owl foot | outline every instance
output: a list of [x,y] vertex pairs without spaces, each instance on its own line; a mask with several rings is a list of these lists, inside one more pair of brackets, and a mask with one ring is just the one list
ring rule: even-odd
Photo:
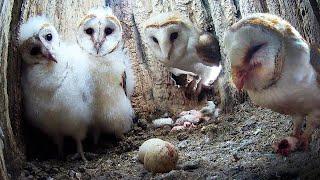
[[69,158],[74,161],[75,160],[81,160],[79,159],[83,160],[84,163],[87,163],[89,161],[85,158],[84,153],[76,153]]
[[274,144],[273,147],[276,153],[277,153],[283,156],[287,156],[292,152],[296,150],[299,142],[299,139],[291,136],[284,139],[279,142]]
[[287,156],[292,152],[300,149],[305,151],[308,150],[309,144],[309,139],[302,136],[289,136],[279,142],[274,144],[272,147],[274,148],[275,152],[283,156]]
[[197,79],[193,79],[187,86],[186,88],[185,95],[188,99],[193,99],[198,98],[199,94],[200,95],[202,88],[203,84],[202,86],[202,81],[198,82],[198,80]]
[[85,158],[83,149],[82,144],[80,140],[78,140],[77,143],[77,150],[78,152],[70,158],[73,160],[80,158],[86,163],[87,163],[87,159]]

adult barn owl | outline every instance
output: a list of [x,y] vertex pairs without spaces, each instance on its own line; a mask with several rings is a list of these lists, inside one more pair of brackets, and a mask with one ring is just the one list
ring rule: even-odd
[[105,8],[96,8],[89,11],[87,15],[83,18],[78,27],[77,37],[77,41],[80,47],[87,53],[90,60],[90,71],[93,81],[94,92],[93,93],[94,98],[92,107],[94,120],[93,124],[94,130],[95,143],[97,143],[100,132],[104,132],[114,134],[119,137],[130,130],[132,125],[133,111],[130,100],[130,96],[132,95],[134,88],[134,76],[130,60],[123,47],[122,34],[122,28],[120,22],[109,7]]
[[[230,30],[226,33],[224,41],[226,50],[231,61],[232,75],[233,81],[238,89],[245,89],[254,103],[280,113],[292,115],[294,120],[293,125],[293,132],[292,136],[286,138],[275,144],[274,147],[277,152],[283,155],[287,155],[291,152],[300,148],[306,149],[311,136],[315,128],[319,125],[320,115],[320,111],[319,56],[319,50],[311,47],[296,30],[286,21],[277,16],[269,14],[252,14],[231,26]],[[306,129],[302,132],[302,126],[304,121],[306,117]]]
[[[202,87],[202,85],[207,86],[211,85],[217,78],[221,70],[220,59],[220,50],[218,42],[211,34],[202,31],[194,26],[189,19],[177,12],[166,12],[150,17],[144,24],[143,30],[146,42],[149,48],[157,59],[161,61],[164,65],[168,67],[170,72],[176,75],[184,74],[188,73],[192,75],[198,75],[201,79],[198,85],[198,89]],[[194,85],[194,82],[189,83]]]
[[55,143],[58,145],[59,155],[62,156],[63,146],[63,136],[70,136],[75,139],[77,145],[77,149],[83,160],[85,160],[81,141],[86,137],[87,129],[89,125],[91,116],[89,106],[91,102],[90,89],[87,85],[89,81],[89,71],[85,56],[81,51],[74,46],[70,46],[60,41],[58,33],[51,23],[44,16],[37,16],[29,19],[26,23],[21,26],[19,36],[19,46],[22,56],[24,64],[22,78],[22,82],[24,98],[24,106],[27,119],[34,125],[39,128],[53,138]]

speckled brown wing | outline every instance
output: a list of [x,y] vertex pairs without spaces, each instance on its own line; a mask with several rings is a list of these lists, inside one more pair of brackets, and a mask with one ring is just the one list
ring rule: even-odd
[[310,50],[310,62],[313,67],[317,73],[317,79],[319,86],[320,84],[320,49],[315,45],[311,45]]
[[208,65],[212,65],[219,66],[221,58],[220,52],[220,48],[218,40],[211,34],[207,32],[204,32],[204,33],[200,35],[198,44],[196,47],[197,53],[198,55],[204,63],[204,64]]
[[127,97],[128,95],[126,85],[126,78],[127,80],[126,72],[123,72],[120,85],[121,85],[126,95]]

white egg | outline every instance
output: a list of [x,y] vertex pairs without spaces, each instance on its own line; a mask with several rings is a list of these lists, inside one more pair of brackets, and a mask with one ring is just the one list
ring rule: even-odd
[[159,144],[163,144],[163,140],[162,140],[158,138],[154,138],[150,139],[146,141],[139,147],[138,158],[140,161],[140,162],[144,163],[144,157],[147,151],[153,147],[151,146],[155,146]]
[[140,146],[139,151],[139,160],[144,163],[144,167],[149,171],[155,173],[165,173],[170,171],[173,170],[176,166],[178,159],[178,151],[173,144],[170,143],[157,138],[153,138],[146,141]]

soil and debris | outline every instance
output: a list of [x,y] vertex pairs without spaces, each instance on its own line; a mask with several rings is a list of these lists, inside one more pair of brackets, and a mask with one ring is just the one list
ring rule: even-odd
[[[218,117],[211,121],[203,121],[192,128],[186,129],[182,131],[171,131],[172,126],[164,126],[160,128],[155,128],[150,120],[139,119],[132,131],[125,136],[121,141],[111,141],[106,137],[104,141],[100,142],[98,147],[90,147],[90,143],[85,143],[86,157],[90,161],[86,164],[80,160],[71,160],[71,154],[63,161],[52,158],[45,160],[41,160],[33,159],[26,163],[19,179],[140,179],[223,179],[227,178],[238,179],[296,179],[300,178],[305,179],[314,179],[320,176],[320,154],[319,156],[320,141],[317,140],[320,134],[318,131],[314,133],[312,142],[310,145],[310,150],[306,152],[296,152],[285,158],[274,153],[271,145],[284,137],[290,135],[292,128],[291,117],[282,115],[263,108],[257,107],[249,103],[245,103],[236,107],[233,114],[226,115],[222,114]],[[139,147],[144,141],[156,137],[168,141],[175,145],[179,150],[179,161],[176,169],[168,173],[160,174],[153,174],[145,170],[138,159],[138,151]]]

